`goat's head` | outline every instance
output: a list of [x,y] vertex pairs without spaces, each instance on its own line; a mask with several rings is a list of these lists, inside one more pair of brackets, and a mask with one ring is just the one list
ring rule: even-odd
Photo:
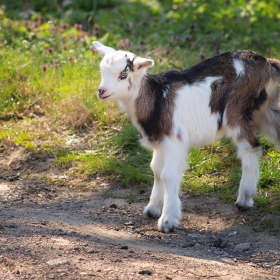
[[99,42],[93,42],[94,47],[103,57],[100,66],[102,80],[98,90],[98,95],[100,99],[105,100],[114,99],[121,100],[127,98],[131,95],[131,90],[134,86],[138,78],[139,82],[143,76],[148,68],[153,66],[154,62],[153,60],[140,57],[130,52],[122,51],[116,51],[112,48],[105,46]]

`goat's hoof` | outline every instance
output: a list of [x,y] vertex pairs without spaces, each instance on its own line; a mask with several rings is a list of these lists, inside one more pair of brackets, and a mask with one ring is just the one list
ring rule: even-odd
[[236,202],[235,205],[239,211],[243,212],[248,211],[251,207],[250,206],[246,206],[240,205],[240,204]]
[[143,212],[144,219],[145,218],[154,218],[155,217],[150,211],[147,211]]
[[169,227],[171,228],[167,227],[162,227],[160,230],[161,232],[166,233],[170,233],[174,232],[174,227]]
[[169,233],[174,232],[175,226],[170,224],[170,222],[169,224],[167,220],[166,222],[165,222],[161,224],[159,222],[159,231],[163,232],[164,233]]
[[146,218],[159,218],[161,214],[161,212],[159,210],[155,210],[153,211],[149,209],[148,210],[146,206],[143,212],[143,216]]

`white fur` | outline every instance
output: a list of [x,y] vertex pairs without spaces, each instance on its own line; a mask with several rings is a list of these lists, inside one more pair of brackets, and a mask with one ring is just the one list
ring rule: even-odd
[[243,63],[243,62],[238,59],[234,59],[233,61],[237,76],[244,75],[245,73],[245,69]]
[[[218,130],[218,125],[219,113],[212,113],[209,104],[212,92],[211,85],[214,81],[218,80],[222,77],[208,77],[202,81],[191,85],[186,85],[177,90],[174,108],[172,133],[168,136],[164,136],[163,140],[159,142],[150,142],[142,128],[138,122],[136,114],[135,101],[138,95],[142,79],[146,72],[147,68],[153,66],[153,61],[149,59],[140,58],[131,53],[122,51],[108,52],[107,46],[103,49],[99,44],[95,44],[99,49],[99,51],[104,57],[100,65],[102,77],[100,87],[106,90],[105,96],[108,96],[106,100],[112,99],[119,100],[122,107],[129,116],[133,124],[142,135],[141,144],[148,148],[153,150],[153,158],[151,163],[151,167],[154,173],[154,183],[149,204],[144,208],[144,216],[160,216],[158,223],[158,229],[167,232],[174,229],[179,223],[181,215],[181,203],[179,197],[179,189],[182,178],[182,175],[188,166],[186,160],[191,147],[200,147],[204,145],[213,143],[225,135],[231,137],[238,147],[238,156],[241,160],[242,164],[242,176],[237,201],[238,206],[245,209],[250,208],[253,204],[253,198],[256,194],[256,188],[259,177],[258,161],[260,153],[260,148],[252,148],[246,140],[240,141],[240,129],[238,126],[233,129],[227,125],[226,112],[225,108],[223,126]],[[118,81],[118,76],[125,66],[127,62],[127,58],[134,59],[134,71],[128,73],[128,78],[122,81]],[[245,75],[245,69],[242,61],[235,59],[233,63],[237,75]],[[170,88],[169,84],[162,92],[164,98],[166,98]],[[271,91],[275,89],[270,81],[266,89]],[[128,81],[130,78],[131,88]],[[180,131],[180,137],[177,136]]]
[[244,141],[238,144],[238,156],[241,160],[242,164],[242,176],[239,188],[238,197],[236,203],[246,208],[249,208],[253,206],[253,200],[252,198],[256,195],[257,191],[257,185],[259,178],[259,157],[261,153],[261,149],[253,149],[247,141]]
[[[176,105],[174,106],[177,108],[174,113],[174,128],[173,130],[174,136],[180,128],[183,142],[190,147],[200,147],[215,142],[224,135],[222,130],[217,132],[217,121],[219,114],[217,113],[212,114],[210,110],[209,105],[211,90],[210,84],[221,77],[208,77],[206,80],[192,86],[187,85],[181,88],[177,93]],[[216,129],[208,129],[211,127]]]

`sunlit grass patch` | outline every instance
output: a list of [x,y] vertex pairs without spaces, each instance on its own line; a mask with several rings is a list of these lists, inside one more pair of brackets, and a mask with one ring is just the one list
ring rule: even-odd
[[116,132],[109,138],[100,136],[98,143],[95,147],[95,149],[84,152],[82,151],[72,151],[57,154],[57,162],[66,168],[73,164],[75,165],[74,172],[76,174],[85,174],[90,175],[103,174],[109,180],[115,181],[124,187],[128,187],[130,185],[135,183],[142,184],[152,184],[152,173],[149,167],[149,163],[151,158],[151,153],[148,151],[142,148],[138,142],[138,135],[134,128],[129,124],[125,124],[122,130]]
[[47,131],[41,126],[37,124],[35,127],[32,123],[32,120],[25,119],[15,123],[11,122],[6,124],[0,128],[0,140],[7,140],[16,144],[22,146],[26,148],[32,152],[51,152],[56,149],[59,149],[59,146],[64,144],[63,136],[56,134],[51,131]]
[[280,157],[279,152],[275,149],[274,145],[270,145],[267,141],[263,140],[264,151],[263,152],[263,156],[260,163],[260,180],[258,186],[258,195],[255,199],[255,203],[258,208],[267,213],[271,213],[280,214]]
[[235,180],[230,176],[231,172],[239,163],[235,156],[233,145],[227,139],[223,139],[212,146],[206,147],[202,149],[192,149],[188,159],[189,165],[189,169],[185,174],[182,186],[183,190],[190,192],[190,196],[195,196],[212,192],[220,192],[222,189],[235,184]]
[[[239,185],[242,173],[240,160],[237,158],[234,145],[229,142],[226,138],[221,141],[217,142],[214,146],[201,149],[194,149],[190,154],[189,160],[190,168],[185,174],[182,186],[183,191],[194,197],[211,193],[217,193],[220,198],[225,202],[233,204],[236,200]],[[270,143],[266,140],[262,138],[262,143],[264,147],[263,151],[263,155],[260,159],[260,178],[258,186],[258,193],[255,199],[255,206],[263,212],[276,214],[280,214],[280,171],[279,173],[280,163],[279,154],[275,150],[275,146]]]
[[32,134],[32,133],[29,132],[28,129],[22,129],[16,128],[11,122],[10,124],[5,126],[6,127],[0,127],[0,140],[8,140],[14,142],[14,143],[25,147],[31,150],[35,150],[35,146],[33,142],[34,138]]

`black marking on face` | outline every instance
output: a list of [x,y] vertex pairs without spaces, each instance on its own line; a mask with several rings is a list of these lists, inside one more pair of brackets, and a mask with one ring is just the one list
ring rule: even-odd
[[122,72],[120,74],[118,78],[119,80],[123,80],[127,78],[129,70],[129,68],[127,64],[126,66]]
[[[134,59],[130,60],[131,59],[127,59],[127,63],[126,66],[123,71],[122,70],[118,78],[119,80],[123,80],[127,78],[129,70],[130,71],[134,72],[132,71],[134,71],[133,67],[133,63]],[[127,57],[127,54],[125,54],[125,57]]]
[[134,57],[132,60],[128,59],[127,60],[127,66],[129,67],[130,71],[134,72],[133,63],[134,61]]

